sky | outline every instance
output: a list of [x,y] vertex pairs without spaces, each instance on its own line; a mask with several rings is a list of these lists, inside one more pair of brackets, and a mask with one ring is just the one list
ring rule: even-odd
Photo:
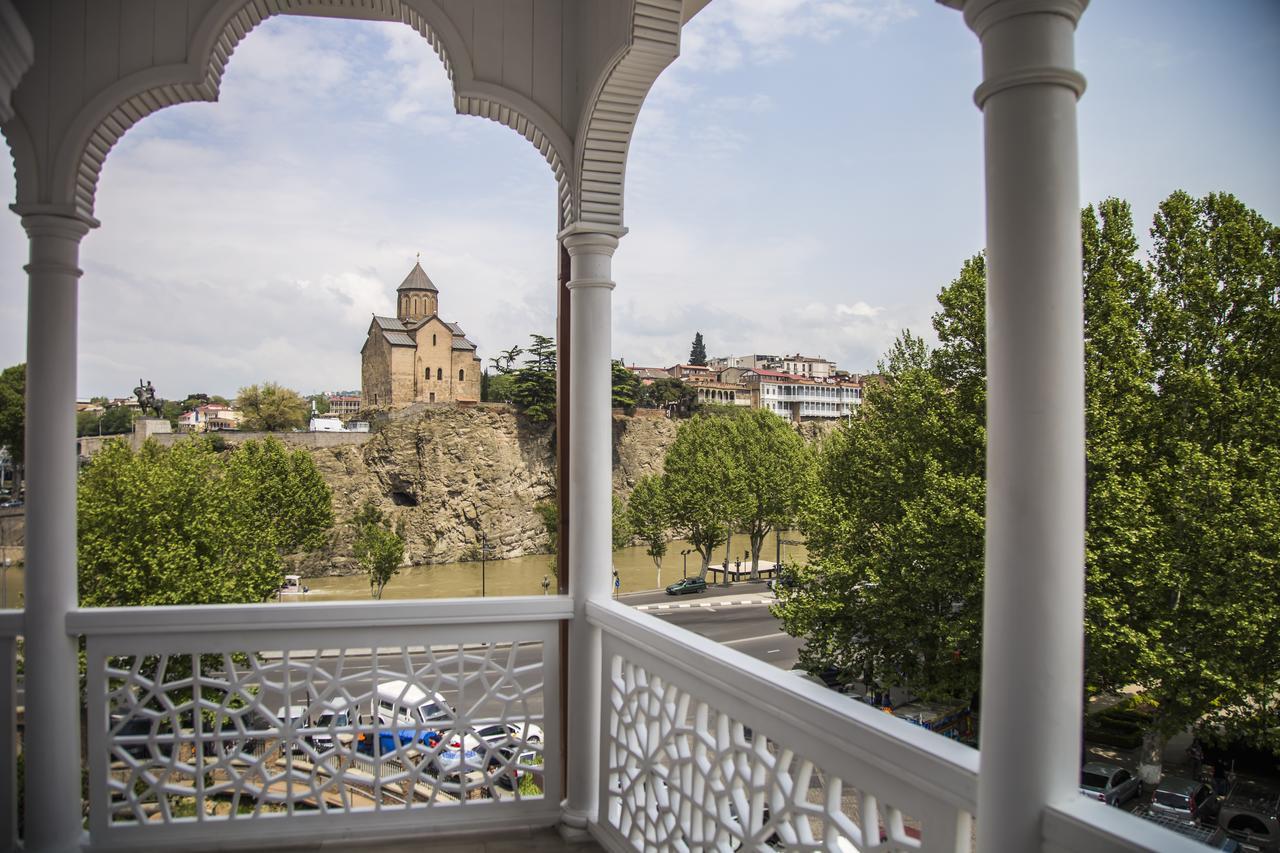
[[[78,394],[124,396],[143,377],[171,400],[199,392],[231,396],[244,385],[273,380],[305,393],[359,388],[361,348],[372,313],[394,314],[394,290],[418,257],[439,288],[443,318],[462,324],[485,360],[554,328],[556,191],[550,168],[524,137],[490,121],[454,115],[445,72],[425,40],[402,25],[278,16],[243,40],[228,64],[219,102],[179,105],[150,116],[128,132],[106,160],[97,196],[99,227],[82,242]],[[980,77],[979,44],[958,13],[927,0],[715,0],[684,29],[681,56],[657,81],[640,114],[627,166],[624,237],[613,261],[613,354],[631,364],[665,367],[687,359],[694,332],[702,332],[710,355],[799,352],[834,360],[844,369],[869,372],[903,328],[930,338],[937,293],[983,245],[982,119],[971,98]],[[1114,195],[1129,200],[1144,239],[1159,201],[1175,190],[1232,192],[1272,222],[1280,222],[1280,176],[1274,152],[1280,133],[1280,4],[1270,0],[1095,0],[1077,32],[1077,65],[1089,81],[1079,108],[1082,205]],[[25,360],[26,239],[15,214],[0,215],[0,367]],[[12,168],[0,168],[0,197],[14,199]]]

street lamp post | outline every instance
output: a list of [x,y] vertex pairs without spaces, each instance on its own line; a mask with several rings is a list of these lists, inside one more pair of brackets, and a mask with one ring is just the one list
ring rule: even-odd
[[486,560],[488,547],[487,536],[481,532],[480,537],[481,548],[480,546],[482,569],[482,588],[481,595],[485,598],[486,592]]
[[683,559],[682,578],[687,578],[687,557],[690,553],[690,549],[685,549],[681,551],[681,555]]
[[545,596],[549,594],[549,588],[550,584],[549,577],[545,574],[541,584]]

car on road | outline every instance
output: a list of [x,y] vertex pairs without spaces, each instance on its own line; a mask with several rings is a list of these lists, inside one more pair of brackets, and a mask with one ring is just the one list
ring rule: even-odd
[[1150,814],[1162,815],[1191,824],[1212,821],[1217,801],[1206,783],[1179,777],[1170,776],[1162,779],[1155,790],[1149,809]]
[[1280,795],[1254,782],[1240,782],[1234,786],[1223,802],[1218,817],[1218,825],[1231,837],[1240,842],[1243,849],[1265,853],[1280,853]]
[[694,577],[687,577],[670,585],[665,588],[666,593],[670,595],[678,595],[705,592],[707,588],[705,579]]
[[531,771],[521,769],[521,765],[526,766],[542,763],[538,751],[528,748],[542,743],[544,736],[543,730],[535,724],[529,723],[507,722],[482,727],[477,730],[481,745],[486,773],[499,784],[513,787],[522,775]]
[[1142,791],[1141,781],[1129,771],[1117,765],[1101,762],[1089,762],[1082,767],[1079,790],[1081,794],[1112,806],[1119,806],[1141,795]]

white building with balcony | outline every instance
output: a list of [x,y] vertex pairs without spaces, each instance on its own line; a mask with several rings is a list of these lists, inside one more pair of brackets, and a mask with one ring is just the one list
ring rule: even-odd
[[795,422],[811,419],[850,417],[862,400],[862,388],[860,383],[833,380],[815,380],[785,372],[760,368],[745,372],[743,376],[744,387],[750,391],[752,404]]
[[[392,838],[475,847],[491,832],[548,827],[615,851],[766,849],[773,837],[793,850],[1053,851],[1196,851],[1189,840],[1078,795],[1083,667],[1084,395],[1076,104],[1085,84],[1072,59],[1076,25],[1086,0],[954,0],[957,50],[966,24],[979,38],[983,66],[974,97],[984,119],[989,390],[985,616],[981,754],[611,600],[611,259],[627,231],[622,208],[629,142],[648,90],[679,53],[683,26],[708,0],[500,0],[481,4],[454,0],[0,0],[0,124],[17,166],[16,211],[28,235],[26,609],[0,612],[0,847],[16,847],[15,663],[19,638],[24,645],[25,852],[273,850],[289,845],[362,850]],[[397,21],[426,38],[448,70],[456,111],[507,125],[539,151],[557,181],[556,229],[545,236],[559,251],[559,491],[561,530],[556,596],[339,604],[83,609],[77,600],[75,411],[81,241],[95,226],[95,192],[113,146],[139,120],[174,103],[216,100],[224,68],[262,19],[282,13]],[[81,801],[82,753],[87,756],[87,803]],[[818,395],[800,406],[850,401]]]

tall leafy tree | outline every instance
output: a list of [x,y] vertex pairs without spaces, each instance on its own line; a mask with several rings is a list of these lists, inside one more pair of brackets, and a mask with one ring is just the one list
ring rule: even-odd
[[[80,477],[77,504],[80,600],[87,606],[202,604],[264,601],[276,591],[283,577],[282,553],[321,541],[332,523],[329,490],[317,476],[305,451],[278,452],[288,460],[283,466],[272,461],[278,451],[258,447],[247,452],[255,457],[236,458],[255,442],[248,442],[225,459],[207,440],[181,442],[168,450],[150,442],[135,454],[123,441],[110,441],[85,468]],[[300,507],[282,507],[282,501],[298,501]]]
[[1138,300],[1139,324],[1154,373],[1152,415],[1146,440],[1150,501],[1157,518],[1158,549],[1142,587],[1126,601],[1137,620],[1119,623],[1135,633],[1138,652],[1133,680],[1156,705],[1157,713],[1145,740],[1142,773],[1147,780],[1159,774],[1162,747],[1167,738],[1199,720],[1274,747],[1280,745],[1280,730],[1264,719],[1274,717],[1280,685],[1280,475],[1280,230],[1229,194],[1212,194],[1198,200],[1178,191],[1161,204],[1153,226],[1152,289]]
[[373,501],[365,502],[352,520],[357,532],[353,545],[353,555],[368,574],[372,599],[381,600],[386,586],[399,571],[404,559],[406,542],[402,523],[394,527]]
[[[879,368],[887,381],[868,386],[861,410],[823,445],[818,470],[819,486],[801,523],[809,542],[811,565],[797,569],[791,583],[782,588],[779,611],[788,632],[807,638],[801,662],[812,669],[832,665],[870,685],[907,686],[921,695],[940,698],[968,697],[977,691],[980,678],[982,547],[984,500],[982,428],[963,398],[941,380],[945,359],[929,352],[922,340],[904,332]],[[965,289],[968,269],[950,288]],[[939,329],[946,349],[950,335]]]
[[640,380],[636,375],[626,368],[622,361],[614,359],[611,363],[612,407],[623,411],[628,414],[634,414],[637,405],[637,401],[640,385]]
[[666,498],[673,528],[689,540],[701,557],[700,578],[705,578],[713,550],[726,540],[729,527],[740,514],[745,495],[733,445],[732,425],[730,419],[704,416],[696,416],[682,424],[665,458],[661,489]]
[[696,332],[691,346],[691,350],[688,364],[696,366],[705,366],[707,363],[707,354],[706,349],[701,332]]
[[24,456],[25,404],[25,385],[26,371],[24,363],[6,368],[0,372],[0,447],[6,447],[11,457],[18,465],[22,464]]
[[554,419],[556,407],[556,346],[554,340],[547,336],[531,334],[532,343],[525,352],[526,358],[525,364],[514,372],[510,392],[510,399],[529,419],[537,423],[549,422]]
[[305,428],[310,410],[310,404],[295,391],[270,381],[260,386],[252,385],[240,389],[235,403],[244,416],[243,426],[249,430],[273,432]]
[[635,536],[640,539],[659,573],[668,547],[668,531],[671,526],[671,516],[666,497],[662,490],[661,477],[649,476],[640,479],[636,484],[628,502],[628,511]]
[[732,445],[744,495],[734,525],[746,533],[750,542],[752,580],[759,579],[759,557],[765,538],[772,530],[786,526],[795,519],[803,500],[812,487],[812,457],[804,442],[787,421],[772,412],[753,408],[732,418]]

